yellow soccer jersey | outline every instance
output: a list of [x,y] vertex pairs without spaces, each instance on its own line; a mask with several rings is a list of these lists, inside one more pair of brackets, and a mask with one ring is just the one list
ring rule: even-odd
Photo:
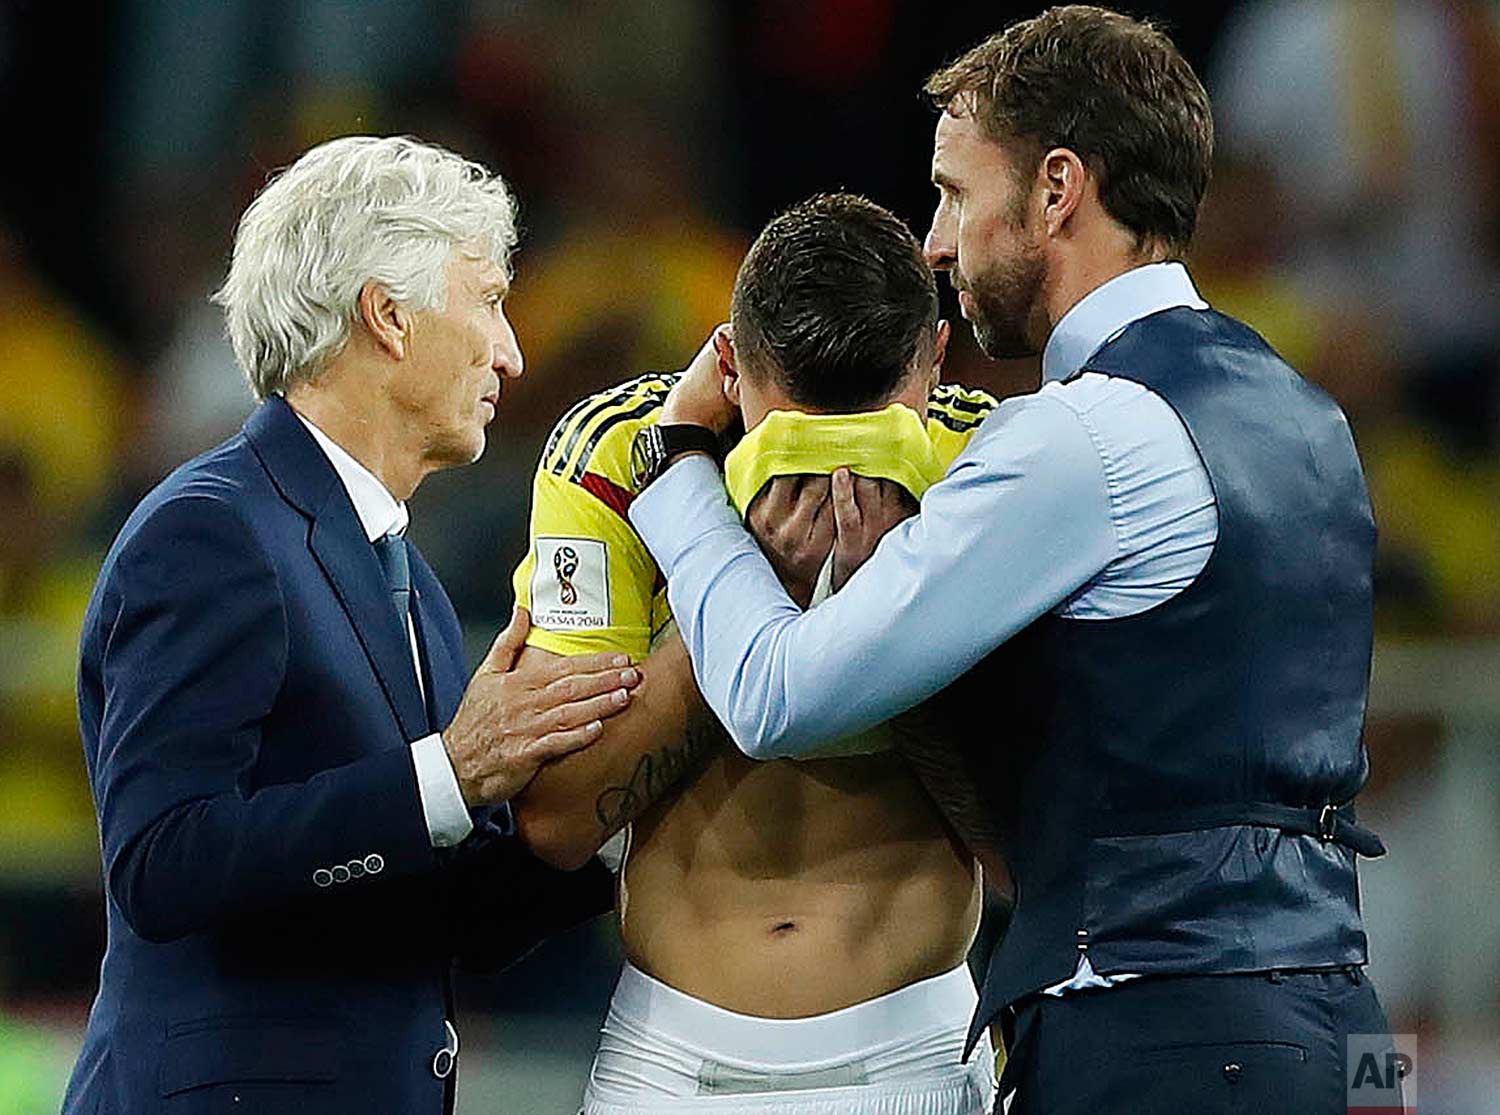
[[[639,661],[670,624],[665,582],[650,555],[628,521],[627,510],[636,493],[631,476],[630,451],[637,430],[656,421],[676,374],[644,376],[584,399],[563,416],[548,439],[534,479],[529,551],[513,577],[517,602],[531,611],[532,626],[527,643],[562,655],[621,650]],[[984,392],[943,384],[931,396],[926,424],[931,454],[923,453],[923,474],[948,468],[997,401]],[[848,439],[866,422],[876,431],[888,430],[891,416],[885,411],[867,415],[839,416],[836,424],[826,422],[830,435]],[[794,472],[811,471],[806,443],[784,457]],[[892,460],[887,469],[872,463],[871,473],[899,478],[912,471],[909,462]],[[751,432],[758,447],[768,448],[776,426]],[[793,421],[783,427],[802,436],[814,426]],[[896,455],[897,444],[878,436],[874,441]],[[829,456],[829,469],[846,461]]]

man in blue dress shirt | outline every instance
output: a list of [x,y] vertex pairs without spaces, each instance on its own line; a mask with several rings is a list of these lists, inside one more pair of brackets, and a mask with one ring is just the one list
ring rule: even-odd
[[[993,956],[971,1035],[998,1020],[1011,1051],[1001,1096],[1016,1112],[1344,1111],[1346,1036],[1388,1029],[1368,981],[1354,857],[1384,851],[1348,807],[1368,773],[1362,733],[1371,640],[1373,524],[1359,461],[1344,415],[1251,331],[1205,305],[1181,262],[1209,176],[1213,122],[1204,88],[1167,38],[1153,27],[1096,7],[1068,6],[1011,26],[931,77],[926,89],[939,110],[931,175],[940,196],[925,248],[934,267],[947,271],[983,349],[994,358],[1042,353],[1043,388],[999,407],[912,518],[894,529],[841,592],[806,615],[792,603],[728,504],[712,459],[689,451],[664,458],[629,514],[661,567],[703,694],[748,756],[778,758],[893,717],[975,667],[996,696],[997,723],[974,726],[975,747],[1013,749],[1017,807],[991,818],[1006,834],[1018,901],[1008,934]],[[705,350],[667,402],[661,423],[723,427],[728,417]],[[858,493],[847,474],[835,478],[833,515],[858,517]],[[1009,728],[1022,714],[1038,726],[1034,744]]]

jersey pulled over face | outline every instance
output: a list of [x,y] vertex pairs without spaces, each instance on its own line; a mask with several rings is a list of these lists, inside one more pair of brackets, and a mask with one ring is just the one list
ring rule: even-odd
[[[975,868],[899,754],[879,753],[758,764],[727,748],[697,779],[635,823],[622,885],[622,930],[631,962],[672,986],[732,1011],[769,1017],[800,1017],[843,1008],[961,964],[976,926],[980,899]],[[639,660],[672,632],[665,581],[626,517],[635,494],[628,455],[637,430],[657,420],[675,375],[648,375],[584,399],[561,418],[545,447],[534,480],[529,553],[513,575],[517,601],[533,614],[528,643],[559,655],[621,650]],[[946,470],[996,401],[982,392],[941,384],[922,418],[900,405],[873,414],[820,416],[776,412],[752,431],[725,463],[729,486],[741,510],[774,475],[831,472],[838,467],[898,481],[918,496]]]

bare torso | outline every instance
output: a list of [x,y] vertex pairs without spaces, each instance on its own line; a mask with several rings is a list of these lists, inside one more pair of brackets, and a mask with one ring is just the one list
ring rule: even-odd
[[864,1001],[960,965],[972,941],[982,905],[979,872],[903,759],[894,753],[805,761],[752,762],[728,747],[686,790],[636,821],[621,889],[622,932],[631,963],[681,991],[738,1013],[777,1018],[807,1017]]

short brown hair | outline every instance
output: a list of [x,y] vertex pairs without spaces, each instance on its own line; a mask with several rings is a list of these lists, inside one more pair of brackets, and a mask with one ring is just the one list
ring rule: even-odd
[[749,250],[735,281],[731,310],[735,347],[750,372],[769,374],[795,403],[821,410],[847,412],[885,403],[905,381],[922,346],[934,344],[938,307],[935,278],[914,235],[897,216],[874,202],[849,192],[815,196],[769,221]]
[[[1022,140],[1036,147],[1036,157],[1056,146],[1074,151],[1099,179],[1101,203],[1112,218],[1136,235],[1138,247],[1159,240],[1173,255],[1184,252],[1194,232],[1199,205],[1208,186],[1213,146],[1213,122],[1207,93],[1195,73],[1164,32],[1153,24],[1092,5],[1067,5],[1011,25],[930,76],[924,90],[936,107],[960,115],[970,112],[988,137],[1003,144]],[[1028,182],[1034,167],[1023,168]]]

